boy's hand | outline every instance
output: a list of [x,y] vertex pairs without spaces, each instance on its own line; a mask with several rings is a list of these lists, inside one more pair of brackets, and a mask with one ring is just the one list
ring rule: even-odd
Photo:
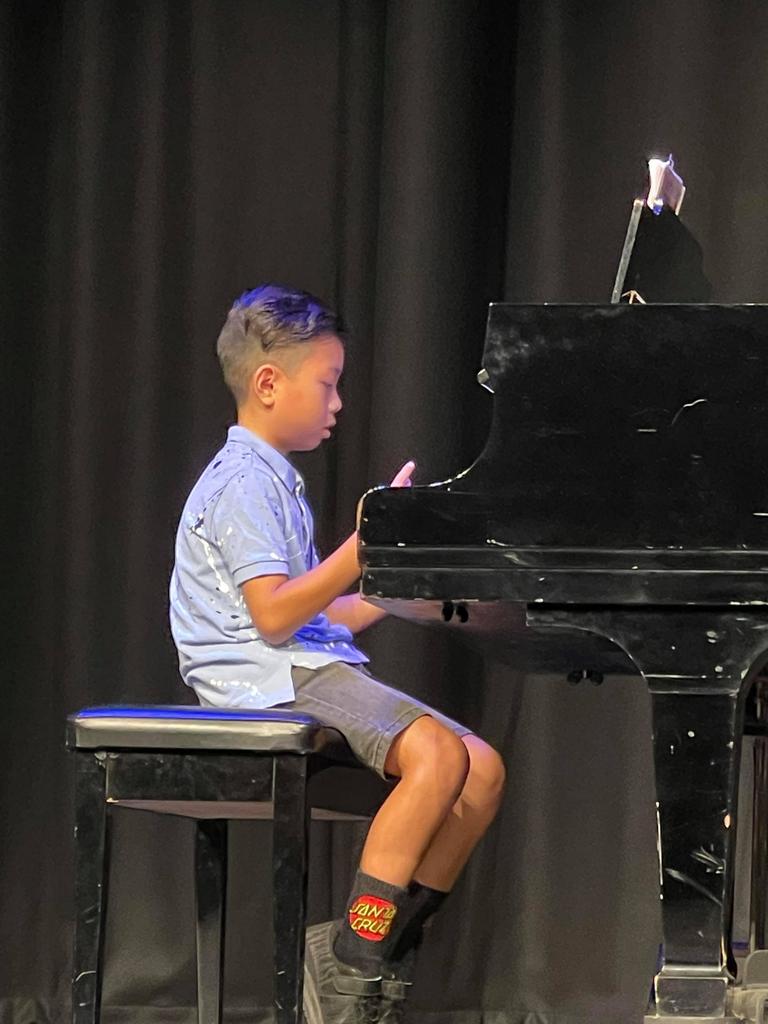
[[[392,487],[412,487],[411,475],[415,468],[415,461],[409,460],[398,472],[393,479],[390,485]],[[359,530],[363,497],[361,497],[357,504],[355,521],[357,530]]]
[[415,468],[415,461],[408,461],[398,472],[393,479],[390,485],[392,487],[408,487],[412,486],[411,475]]

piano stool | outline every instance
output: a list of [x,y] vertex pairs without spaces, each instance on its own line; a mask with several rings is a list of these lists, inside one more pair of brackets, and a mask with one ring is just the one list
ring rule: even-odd
[[86,708],[68,718],[67,745],[75,757],[75,924],[72,984],[72,1019],[75,1024],[99,1024],[103,971],[103,952],[109,875],[111,810],[120,807],[188,817],[196,820],[195,863],[198,1022],[222,1022],[228,820],[242,818],[273,819],[272,857],[274,960],[274,1002],[277,1024],[299,1024],[301,1019],[310,809],[316,786],[308,793],[308,783],[329,768],[359,769],[346,776],[362,784],[334,786],[321,802],[332,809],[312,808],[312,818],[362,820],[374,814],[387,786],[357,761],[342,736],[309,715],[282,710],[234,710],[192,706],[113,706]]

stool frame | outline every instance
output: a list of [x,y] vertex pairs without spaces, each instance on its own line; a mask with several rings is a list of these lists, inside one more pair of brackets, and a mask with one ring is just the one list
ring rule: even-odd
[[[69,719],[68,745],[74,750],[76,769],[75,802],[75,910],[72,1015],[73,1024],[97,1024],[100,1020],[104,941],[109,885],[111,815],[114,807],[137,808],[195,818],[194,864],[196,924],[198,1024],[220,1024],[222,1019],[226,915],[228,820],[266,816],[271,805],[273,824],[272,848],[274,960],[273,983],[274,1002],[277,1024],[301,1024],[302,1004],[310,810],[307,788],[310,777],[337,764],[359,766],[340,735],[307,716],[264,712],[250,713],[266,725],[250,745],[264,749],[171,749],[180,738],[169,736],[164,742],[162,724],[154,723],[148,741],[141,736],[141,713],[152,709],[118,709],[130,730],[110,745],[109,726],[87,733],[95,723],[84,719],[113,709],[89,709]],[[177,708],[184,717],[203,718],[207,709]],[[289,737],[281,736],[286,721],[297,725]],[[270,716],[276,720],[276,736],[268,738]],[[371,812],[366,811],[340,816],[360,820]],[[205,735],[202,741],[216,745],[216,735]],[[179,745],[200,744],[200,736]]]

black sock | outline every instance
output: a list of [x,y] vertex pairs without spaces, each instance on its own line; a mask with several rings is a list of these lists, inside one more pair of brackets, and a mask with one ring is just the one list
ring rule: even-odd
[[357,870],[344,921],[334,944],[334,951],[339,960],[363,971],[369,976],[375,976],[381,973],[381,964],[389,957],[392,945],[392,928],[407,897],[408,890],[373,877]]
[[399,963],[409,951],[421,943],[425,923],[441,906],[449,894],[412,881],[408,887],[406,899],[397,916],[394,926],[392,940],[387,958],[389,962]]

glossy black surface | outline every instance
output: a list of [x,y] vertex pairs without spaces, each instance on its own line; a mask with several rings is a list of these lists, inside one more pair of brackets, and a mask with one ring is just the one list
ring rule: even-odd
[[111,824],[106,802],[106,775],[104,758],[78,752],[76,756],[75,815],[75,917],[72,986],[72,1024],[99,1024],[103,978],[102,970],[109,882]]
[[409,489],[377,489],[363,499],[360,528],[363,596],[404,617],[458,632],[490,654],[531,671],[558,669],[566,673],[638,670],[648,683],[653,705],[664,953],[651,1013],[659,1020],[698,1018],[727,1020],[734,1002],[730,929],[739,768],[746,693],[768,654],[768,488],[766,428],[768,421],[768,306],[527,306],[493,305],[490,311],[483,364],[493,396],[492,427],[484,450],[470,468],[447,482]]
[[494,391],[492,427],[484,450],[471,467],[446,483],[408,489],[371,491],[365,498],[361,527],[367,593],[397,596],[387,570],[408,567],[446,570],[442,593],[432,593],[427,582],[419,596],[447,599],[469,595],[456,590],[467,573],[514,569],[513,575],[480,584],[485,599],[597,600],[712,603],[765,599],[763,573],[768,567],[768,482],[763,435],[768,414],[768,306],[527,306],[493,305],[490,311],[483,363]]
[[226,906],[228,843],[228,821],[212,819],[197,822],[195,838],[195,886],[198,1013],[198,1024],[220,1024],[223,1014],[223,990],[226,931]]

